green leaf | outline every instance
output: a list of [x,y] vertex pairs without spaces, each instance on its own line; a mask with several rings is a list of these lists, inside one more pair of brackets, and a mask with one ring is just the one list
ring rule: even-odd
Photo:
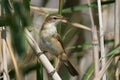
[[6,11],[4,12],[8,15],[11,15],[12,11],[11,13],[11,8],[8,0],[3,0],[2,3],[2,8]]
[[[97,8],[97,2],[95,1],[96,2],[92,2],[91,5],[85,4],[81,4],[77,6],[69,7],[71,8],[62,9],[62,13],[70,13],[74,11],[78,11],[86,9],[90,7],[95,8]],[[107,1],[102,1],[101,3],[102,5],[106,5],[111,4],[115,2],[115,0],[111,0]],[[58,12],[50,12],[50,14],[56,13]]]
[[[22,27],[26,27],[30,25],[31,25],[32,17],[31,19],[30,12],[29,8],[30,10],[29,6],[30,8],[29,3],[30,2],[25,1],[27,2],[23,1],[25,2],[24,4],[19,1],[14,1],[13,5],[14,9],[16,15],[19,16],[20,19],[22,23]],[[28,4],[28,5],[24,5],[26,2]]]
[[[97,6],[97,2],[92,2],[91,5],[85,4],[76,6],[69,8],[63,9],[62,11],[63,13],[76,11],[86,9],[90,7],[96,8]],[[106,5],[116,2],[113,0],[109,1],[102,1],[101,3],[102,5]]]
[[111,50],[107,55],[107,57],[110,57],[111,56],[118,51],[120,51],[120,46],[117,47],[113,49],[112,48],[112,52]]
[[91,64],[86,71],[82,78],[82,80],[92,80],[90,78],[93,73],[94,69],[94,65],[92,64]]
[[27,52],[26,51],[26,46],[27,48],[26,44],[27,44],[25,35],[24,34],[24,30],[22,27],[21,29],[20,22],[19,16],[18,18],[17,16],[13,18],[11,27],[10,28],[12,40],[12,44],[14,49],[18,52],[20,56],[24,54],[23,53]]
[[41,65],[38,61],[37,63],[37,67],[38,66],[36,70],[37,70],[37,80],[43,80],[43,68],[42,63]]

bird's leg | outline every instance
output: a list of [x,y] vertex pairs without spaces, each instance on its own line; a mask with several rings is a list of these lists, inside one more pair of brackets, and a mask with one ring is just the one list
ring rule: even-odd
[[38,53],[37,54],[38,58],[41,54],[44,54],[48,52],[46,51],[42,51]]
[[60,66],[60,60],[57,56],[55,59],[55,67],[56,71],[58,71]]

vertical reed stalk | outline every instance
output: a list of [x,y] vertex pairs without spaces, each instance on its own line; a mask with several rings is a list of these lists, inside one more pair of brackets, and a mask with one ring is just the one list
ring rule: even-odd
[[[99,55],[98,42],[97,30],[95,25],[94,22],[93,17],[92,10],[93,9],[89,8],[90,17],[91,21],[92,31],[92,36],[93,50],[93,54],[94,68],[94,77],[96,77],[99,71]],[[92,5],[90,3],[90,0],[88,0],[88,5]]]
[[[5,27],[2,27],[2,31],[1,35],[2,39],[2,56],[3,66],[2,64],[3,68],[3,80],[10,80],[9,77],[8,73],[7,60],[7,55],[6,48],[7,50],[5,41],[6,39],[6,31]],[[1,2],[1,16],[4,16],[4,11],[3,2]]]
[[6,38],[6,42],[10,55],[15,69],[16,75],[16,79],[18,80],[22,80],[22,75],[21,77],[20,72],[18,68],[18,67],[14,54],[11,46],[9,41],[7,37]]
[[[99,21],[99,26],[100,36],[99,34],[100,38],[100,48],[101,54],[100,52],[102,59],[102,63],[101,61],[102,65],[102,69],[103,67],[104,66],[106,61],[105,57],[105,53],[104,42],[104,33],[103,20],[102,15],[102,11],[101,7],[102,9],[101,4],[101,0],[97,0],[98,7]],[[106,74],[105,72],[102,78],[102,80],[106,80]]]
[[[58,14],[61,14],[62,15],[63,4],[63,0],[59,0],[59,7]],[[59,25],[60,27],[58,32],[61,34],[61,24]]]
[[[120,25],[119,20],[120,22],[119,17],[119,12],[120,14],[119,10],[120,4],[120,0],[116,0],[115,3],[115,22],[114,26],[115,24],[114,35],[115,42],[114,43],[114,47],[117,47],[119,45],[120,41],[120,27],[119,23]],[[119,70],[120,72],[119,67],[118,61],[120,57],[118,56],[116,57],[115,58],[116,69],[115,76],[116,80],[119,80]]]
[[6,50],[6,45],[5,41],[6,37],[6,31],[4,27],[3,26],[2,33],[2,55],[3,61],[2,59],[3,63],[3,80],[9,80],[8,73],[8,71],[7,68],[8,70],[7,65],[7,57],[6,53],[7,55]]

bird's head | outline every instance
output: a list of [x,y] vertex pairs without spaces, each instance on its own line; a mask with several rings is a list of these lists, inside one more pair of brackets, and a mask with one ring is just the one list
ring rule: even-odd
[[55,24],[55,25],[60,22],[67,19],[64,18],[64,17],[58,14],[51,14],[47,16],[45,22],[48,23]]

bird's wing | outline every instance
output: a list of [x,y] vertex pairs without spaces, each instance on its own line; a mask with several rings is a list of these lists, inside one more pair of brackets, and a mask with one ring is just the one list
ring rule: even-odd
[[65,53],[65,51],[64,46],[60,36],[58,33],[54,34],[53,37],[54,37],[59,41],[61,45],[64,50]]

